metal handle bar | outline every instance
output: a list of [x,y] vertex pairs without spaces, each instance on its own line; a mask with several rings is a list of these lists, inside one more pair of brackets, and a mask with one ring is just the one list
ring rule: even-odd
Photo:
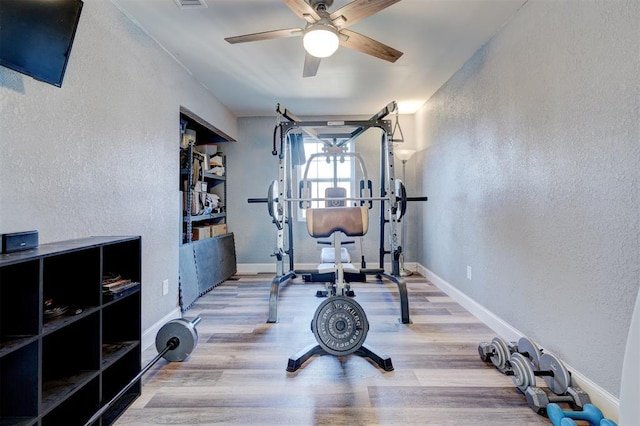
[[[388,201],[391,197],[350,197],[342,198],[344,197],[336,198],[329,198],[323,197],[325,198],[283,198],[283,201],[291,201],[295,202],[308,201]],[[427,197],[407,197],[405,201],[427,201]],[[396,198],[401,201],[403,201],[401,197],[397,196]]]
[[348,197],[332,198],[323,197],[321,198],[283,198],[283,201],[291,201],[295,202],[308,201],[371,201],[384,201],[389,200],[389,197]]
[[[384,201],[389,200],[389,197],[350,197],[348,198],[283,198],[284,201],[327,201],[331,200],[333,201],[337,200],[358,201]],[[248,198],[247,201],[249,203],[266,203],[270,202],[268,198]],[[407,197],[405,201],[428,201],[428,197],[424,196],[425,197]],[[400,196],[396,198],[401,199]]]

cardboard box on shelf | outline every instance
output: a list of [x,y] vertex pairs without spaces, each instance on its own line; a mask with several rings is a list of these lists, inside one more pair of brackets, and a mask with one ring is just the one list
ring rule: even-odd
[[193,230],[193,236],[192,240],[200,240],[208,238],[212,237],[211,236],[211,231],[209,226],[203,226],[201,227],[194,227]]
[[227,233],[227,225],[225,224],[217,224],[213,225],[210,225],[210,236],[212,237],[225,234]]

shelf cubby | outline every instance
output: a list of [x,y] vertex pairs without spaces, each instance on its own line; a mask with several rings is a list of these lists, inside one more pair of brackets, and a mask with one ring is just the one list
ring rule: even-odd
[[42,341],[42,369],[43,391],[42,402],[45,407],[52,403],[60,401],[98,375],[100,364],[100,336],[97,332],[99,328],[99,315],[97,312],[66,327],[44,337]]
[[[140,355],[138,351],[128,351],[125,355],[103,371],[102,378],[103,385],[102,386],[103,392],[102,396],[103,402],[107,402],[117,395],[136,375],[140,370]],[[141,384],[139,380],[127,393],[139,394],[141,388]]]
[[113,276],[117,275],[135,282],[140,282],[141,278],[141,271],[140,267],[141,261],[140,256],[141,250],[140,239],[102,246],[103,254],[102,256],[103,264],[102,268],[103,272],[103,278],[107,276]]
[[52,307],[66,307],[70,309],[96,307],[100,304],[101,279],[100,270],[100,251],[98,247],[64,253],[43,258],[43,303],[50,301]]
[[28,262],[13,264],[0,269],[0,354],[30,343],[39,332],[39,260],[33,260]]
[[117,344],[123,342],[139,340],[141,333],[140,329],[131,325],[140,315],[139,309],[140,303],[140,292],[138,291],[129,295],[118,303],[112,303],[104,307],[102,311],[103,317],[102,329],[103,335],[103,344]]
[[35,341],[12,352],[8,355],[0,358],[0,425],[32,424],[38,415],[38,342]]
[[81,425],[90,419],[93,414],[98,410],[98,406],[100,386],[98,376],[92,379],[87,381],[85,385],[72,394],[69,398],[57,406],[44,416],[41,422],[42,426],[54,426]]

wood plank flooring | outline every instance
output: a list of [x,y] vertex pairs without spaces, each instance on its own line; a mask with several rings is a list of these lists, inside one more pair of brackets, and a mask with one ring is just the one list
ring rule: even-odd
[[[390,282],[369,277],[369,283],[355,283],[356,301],[364,308],[370,327],[366,343],[391,356],[395,371],[386,372],[368,360],[355,355],[336,357],[329,355],[311,357],[295,374],[286,372],[288,357],[316,341],[310,329],[310,322],[321,300],[314,295],[323,285],[296,280],[281,287],[278,305],[279,323],[266,325],[271,275],[235,276],[200,298],[187,313],[186,318],[201,316],[203,321],[198,325],[199,343],[189,359],[181,363],[171,363],[161,360],[144,377],[142,395],[118,421],[116,425],[207,425],[211,424],[262,425],[540,425],[551,423],[529,409],[524,398],[514,387],[511,380],[478,359],[477,346],[480,341],[490,341],[496,334],[421,276],[415,275],[407,278],[412,324],[399,324],[400,308],[397,286]],[[155,350],[144,353],[147,361],[155,355]]]

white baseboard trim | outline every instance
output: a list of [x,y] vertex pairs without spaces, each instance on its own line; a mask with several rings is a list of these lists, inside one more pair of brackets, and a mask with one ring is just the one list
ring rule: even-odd
[[517,341],[524,334],[482,306],[462,292],[428,269],[421,265],[418,265],[418,272],[425,277],[459,304],[479,319],[499,335],[508,341]]
[[[251,275],[261,273],[267,273],[276,274],[276,267],[275,263],[257,264],[237,264],[237,274],[242,275]],[[318,264],[306,263],[298,264],[294,265],[298,269],[313,269],[317,268]]]
[[271,273],[275,274],[276,268],[275,263],[266,263],[262,264],[254,263],[247,264],[237,263],[237,274],[242,275],[249,275],[261,273]]
[[[261,273],[271,273],[275,274],[276,268],[274,263],[250,263],[240,264],[237,264],[237,274],[242,275],[251,275]],[[419,271],[417,262],[406,262],[403,268],[412,272]],[[317,267],[317,264],[305,263],[303,264],[296,264],[296,267],[300,269],[313,269]],[[386,271],[391,271],[391,265],[389,262],[384,265]],[[377,263],[371,267],[375,268],[378,264]],[[358,267],[358,263],[354,263],[354,266]]]
[[[509,341],[516,341],[525,335],[508,323],[496,315],[428,269],[421,264],[417,264],[417,271],[450,297],[484,323],[501,337]],[[609,418],[617,422],[619,415],[619,399],[614,396],[569,365],[565,363],[572,376],[572,384],[581,388],[589,394],[592,403],[601,409],[606,418]]]
[[164,317],[142,333],[142,353],[146,350],[155,345],[155,338],[160,328],[171,319],[180,318],[182,317],[180,309],[176,308]]

